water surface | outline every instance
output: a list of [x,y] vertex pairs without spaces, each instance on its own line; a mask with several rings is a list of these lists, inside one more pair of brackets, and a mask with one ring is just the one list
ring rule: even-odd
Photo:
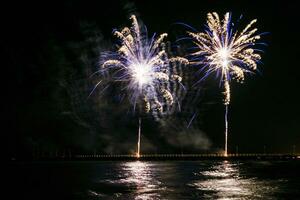
[[293,160],[289,161],[156,161],[144,162],[140,161],[126,162],[53,162],[19,163],[11,166],[13,184],[10,187],[13,192],[12,196],[19,197],[23,199],[80,199],[84,200],[93,199],[140,199],[144,200],[157,199],[300,199],[300,161]]

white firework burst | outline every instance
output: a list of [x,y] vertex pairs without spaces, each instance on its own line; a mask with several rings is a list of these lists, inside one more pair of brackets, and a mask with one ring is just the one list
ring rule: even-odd
[[121,82],[125,87],[130,98],[130,102],[135,106],[139,102],[143,103],[146,112],[152,110],[159,113],[163,111],[163,106],[166,104],[171,104],[175,101],[169,88],[169,82],[174,81],[181,82],[182,78],[178,75],[173,73],[174,70],[170,70],[170,62],[179,62],[185,64],[189,62],[185,59],[180,57],[170,58],[169,60],[165,47],[164,39],[168,36],[165,32],[156,38],[153,36],[150,40],[148,37],[146,31],[141,29],[136,17],[133,14],[130,18],[132,21],[132,28],[125,27],[120,31],[114,31],[114,34],[120,41],[117,52],[109,54],[112,55],[102,63],[102,67],[105,71],[109,70],[113,71],[112,75],[113,81]]
[[[164,41],[167,36],[166,32],[155,38],[155,34],[151,39],[149,39],[145,28],[141,29],[136,17],[133,14],[130,18],[132,21],[132,27],[130,28],[126,27],[119,31],[114,31],[114,34],[120,41],[117,52],[112,52],[105,56],[101,71],[112,72],[112,78],[114,82],[120,82],[125,88],[130,100],[134,107],[138,104],[143,106],[145,112],[151,112],[157,119],[157,115],[163,113],[165,108],[167,108],[174,103],[175,96],[174,98],[170,89],[170,82],[176,82],[180,83],[182,79],[180,75],[173,73],[177,70],[171,68],[171,63],[176,63],[187,64],[189,60],[179,57],[168,58]],[[141,117],[139,119],[139,123],[137,149],[136,156],[140,158]]]
[[202,66],[201,67],[204,72],[204,76],[199,80],[201,81],[212,73],[216,73],[219,78],[224,89],[225,121],[225,150],[224,155],[227,156],[228,117],[228,106],[230,103],[230,82],[232,78],[240,82],[244,82],[244,74],[252,72],[257,69],[257,62],[262,58],[257,52],[260,50],[255,49],[256,41],[260,39],[260,35],[256,34],[257,30],[256,28],[252,28],[252,26],[257,20],[253,20],[240,32],[234,31],[230,13],[226,13],[223,20],[221,21],[217,13],[213,12],[214,13],[208,13],[207,18],[207,31],[198,33],[188,32],[188,33],[192,38],[197,50],[191,54],[192,60],[191,64]]

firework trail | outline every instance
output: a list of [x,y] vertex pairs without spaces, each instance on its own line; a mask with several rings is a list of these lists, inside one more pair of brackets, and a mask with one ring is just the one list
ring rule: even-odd
[[[182,77],[175,73],[177,71],[170,67],[172,63],[188,64],[188,60],[184,58],[178,57],[168,58],[164,41],[167,36],[166,32],[155,38],[155,33],[150,40],[145,27],[141,28],[135,15],[133,15],[129,18],[132,20],[132,25],[130,28],[126,27],[119,31],[118,30],[114,31],[114,35],[119,39],[118,50],[104,55],[104,56],[100,72],[112,72],[112,80],[121,84],[128,95],[131,102],[135,110],[137,104],[144,113],[150,113],[156,116],[164,112],[168,107],[174,103],[174,97],[171,92],[170,85],[171,82],[181,83]],[[139,124],[137,148],[137,158],[140,154],[141,119],[141,118],[139,116]]]
[[191,54],[192,58],[190,63],[196,65],[201,65],[205,75],[198,81],[200,82],[212,73],[216,73],[217,77],[220,78],[220,84],[224,89],[223,96],[224,94],[225,116],[225,150],[224,155],[227,156],[228,119],[228,106],[230,103],[230,82],[233,78],[238,82],[244,82],[244,73],[253,73],[257,68],[257,62],[262,58],[257,52],[260,50],[254,49],[257,40],[260,39],[260,35],[256,34],[257,30],[255,27],[253,30],[252,26],[257,20],[253,20],[240,32],[234,30],[231,21],[231,13],[226,13],[223,20],[221,21],[217,13],[207,13],[207,30],[204,32],[196,33],[192,32],[188,32],[189,36],[192,38],[197,50]]

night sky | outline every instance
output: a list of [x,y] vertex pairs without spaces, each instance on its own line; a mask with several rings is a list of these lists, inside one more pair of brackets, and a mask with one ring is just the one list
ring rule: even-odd
[[[258,73],[254,76],[247,76],[244,84],[232,84],[232,97],[229,116],[229,152],[235,152],[238,145],[239,152],[263,152],[265,146],[266,152],[291,152],[293,144],[300,152],[300,130],[299,61],[299,13],[296,1],[263,1],[229,1],[225,0],[185,1],[109,1],[104,4],[103,1],[50,1],[41,1],[37,3],[24,2],[20,3],[13,2],[2,7],[10,14],[2,14],[2,33],[1,42],[5,63],[2,67],[7,69],[7,73],[2,73],[6,88],[1,95],[8,101],[3,114],[4,121],[9,127],[8,131],[1,131],[5,136],[1,143],[8,144],[9,157],[29,158],[36,152],[62,152],[67,149],[75,153],[134,153],[137,130],[137,114],[132,113],[132,108],[126,99],[121,102],[115,98],[116,88],[112,86],[105,94],[100,94],[102,86],[93,93],[91,98],[87,98],[95,83],[100,80],[100,76],[88,77],[99,68],[98,62],[101,52],[112,49],[115,41],[112,32],[114,28],[120,28],[130,24],[129,16],[134,12],[147,27],[149,34],[168,32],[172,43],[179,37],[183,36],[184,28],[175,23],[184,22],[199,30],[203,30],[207,12],[217,11],[222,17],[227,11],[232,11],[234,22],[242,13],[243,17],[239,24],[240,30],[253,19],[258,19],[256,26],[260,32],[268,32],[261,40],[268,45],[261,47],[264,51]],[[164,153],[219,152],[223,147],[223,115],[224,109],[220,95],[221,90],[213,79],[209,79],[206,83],[192,90],[181,99],[183,108],[182,112],[176,112],[156,122],[151,116],[143,115],[142,153]],[[194,113],[198,114],[188,130],[187,124]],[[191,69],[183,69],[183,72],[191,73]],[[192,76],[189,81],[195,80],[200,77]]]

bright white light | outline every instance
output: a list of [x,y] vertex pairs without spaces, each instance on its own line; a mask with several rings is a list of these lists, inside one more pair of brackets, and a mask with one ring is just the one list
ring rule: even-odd
[[218,52],[218,56],[221,62],[222,67],[227,67],[229,63],[229,50],[225,47],[223,48],[221,48]]
[[228,63],[229,63],[228,60],[223,60],[222,62],[222,66],[225,67],[227,67]]
[[135,83],[138,84],[139,87],[141,87],[147,84],[151,84],[151,83],[153,79],[153,75],[152,66],[151,66],[147,64],[141,64],[137,63],[139,64],[132,64],[130,67],[132,71],[132,77]]
[[220,58],[224,60],[227,60],[229,56],[229,50],[225,47],[226,48],[221,48],[218,53]]

